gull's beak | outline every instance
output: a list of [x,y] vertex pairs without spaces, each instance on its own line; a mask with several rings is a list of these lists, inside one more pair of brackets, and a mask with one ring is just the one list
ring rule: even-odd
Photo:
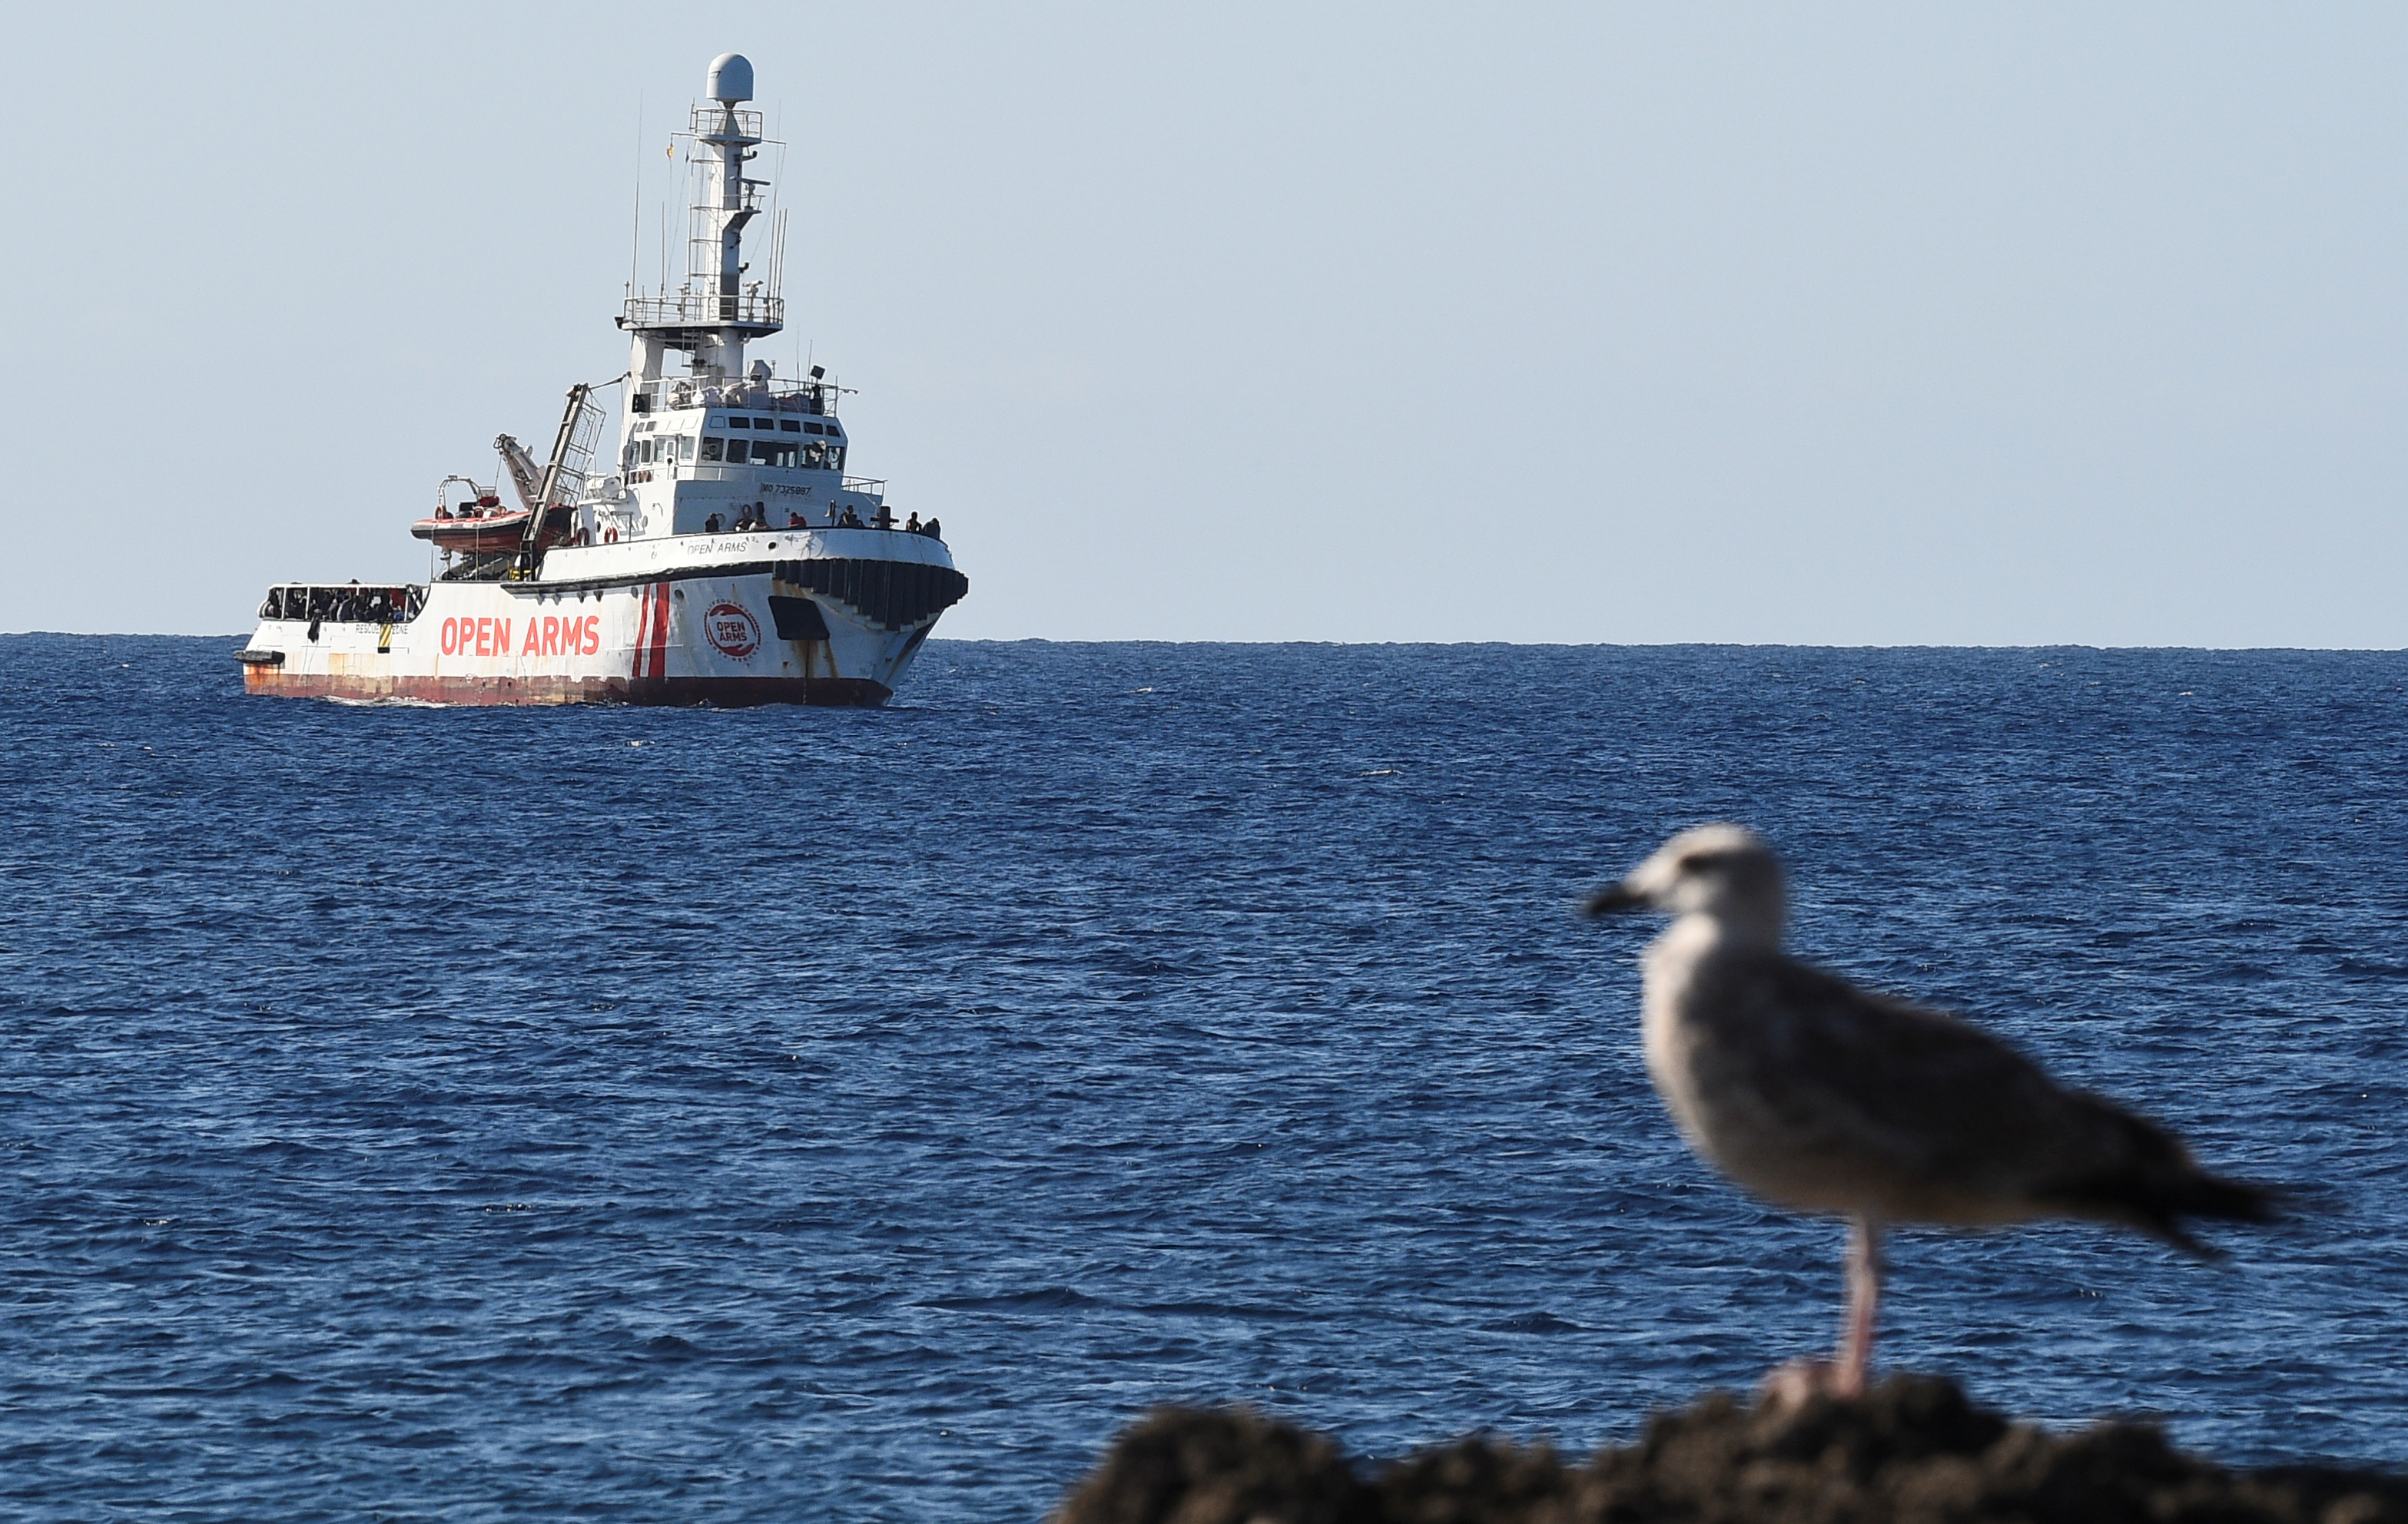
[[1650,903],[1647,896],[1630,888],[1627,879],[1605,887],[1594,892],[1584,901],[1581,907],[1584,916],[1596,918],[1642,907]]

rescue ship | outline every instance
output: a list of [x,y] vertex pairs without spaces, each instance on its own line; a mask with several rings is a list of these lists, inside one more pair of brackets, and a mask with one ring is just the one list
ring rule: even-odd
[[[491,482],[450,476],[412,534],[428,542],[443,568],[423,584],[286,583],[269,589],[241,662],[249,693],[476,705],[602,702],[664,705],[882,704],[896,690],[940,614],[968,593],[935,520],[896,522],[881,482],[845,474],[852,442],[838,416],[841,390],[818,364],[791,378],[745,349],[784,327],[778,261],[762,279],[748,279],[744,234],[769,211],[768,183],[749,169],[765,139],[749,61],[733,52],[714,59],[684,139],[695,185],[686,278],[677,291],[630,288],[618,323],[631,340],[629,373],[615,383],[574,386],[544,462],[505,434]],[[624,385],[615,472],[596,465],[608,413],[594,393]]]

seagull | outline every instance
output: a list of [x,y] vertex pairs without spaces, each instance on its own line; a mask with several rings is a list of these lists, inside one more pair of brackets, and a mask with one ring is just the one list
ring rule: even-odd
[[1713,823],[1679,833],[1620,881],[1594,892],[1582,906],[1589,917],[1645,908],[1674,918],[1642,957],[1644,1056],[1653,1083],[1692,1148],[1744,1189],[1781,1206],[1849,1218],[1848,1307],[1835,1360],[1781,1367],[1766,1379],[1769,1397],[1861,1396],[1870,1366],[1881,1281],[1880,1243],[1885,1227],[1907,1222],[1977,1230],[2049,1218],[2086,1218],[2140,1231],[2203,1260],[2219,1255],[2185,1231],[2186,1218],[2269,1222],[2278,1216],[2275,1191],[2204,1173],[2172,1133],[2100,1096],[2061,1087],[2029,1059],[1956,1017],[1862,990],[1782,952],[1787,901],[1781,863],[1761,837],[1742,826]]

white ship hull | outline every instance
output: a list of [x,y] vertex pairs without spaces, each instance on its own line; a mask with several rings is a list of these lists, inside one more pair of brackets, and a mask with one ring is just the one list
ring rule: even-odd
[[[407,591],[408,618],[391,619],[391,590],[277,589],[243,658],[246,690],[256,694],[483,705],[598,703],[738,705],[778,703],[878,705],[893,694],[941,611],[966,586],[940,541],[901,530],[792,529],[709,536],[681,536],[551,550],[535,577],[521,581],[437,582]],[[375,595],[371,618],[339,618],[361,611],[353,592]]]
[[[847,390],[819,363],[790,378],[745,349],[784,328],[779,268],[784,224],[755,163],[766,142],[749,61],[732,52],[713,59],[688,123],[689,263],[683,283],[648,293],[631,283],[616,323],[628,344],[626,372],[610,382],[571,386],[547,462],[504,433],[494,439],[501,473],[487,482],[454,473],[438,482],[432,512],[411,525],[448,568],[429,583],[394,586],[283,584],[270,589],[242,663],[251,694],[490,705],[608,702],[659,705],[882,704],[893,694],[941,612],[968,593],[934,518],[896,520],[881,481],[846,475],[854,441],[838,413]],[[745,229],[765,215],[779,231],[762,277],[744,257]],[[615,463],[600,456],[608,411],[595,394],[623,386]]]

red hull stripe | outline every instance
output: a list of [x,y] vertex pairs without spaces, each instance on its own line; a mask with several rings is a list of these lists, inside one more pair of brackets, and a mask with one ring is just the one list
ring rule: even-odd
[[652,588],[648,585],[639,591],[637,625],[638,638],[631,643],[632,648],[631,677],[638,678],[645,677],[645,644],[640,634],[649,625]]
[[671,593],[669,582],[664,580],[656,584],[654,597],[654,631],[652,642],[652,669],[651,675],[653,678],[666,680]]
[[594,703],[682,706],[750,706],[771,704],[859,706],[882,705],[892,694],[884,686],[870,680],[820,677],[531,677],[526,678],[289,674],[272,667],[246,667],[245,691],[256,695],[363,699],[399,699],[463,705],[513,705]]

